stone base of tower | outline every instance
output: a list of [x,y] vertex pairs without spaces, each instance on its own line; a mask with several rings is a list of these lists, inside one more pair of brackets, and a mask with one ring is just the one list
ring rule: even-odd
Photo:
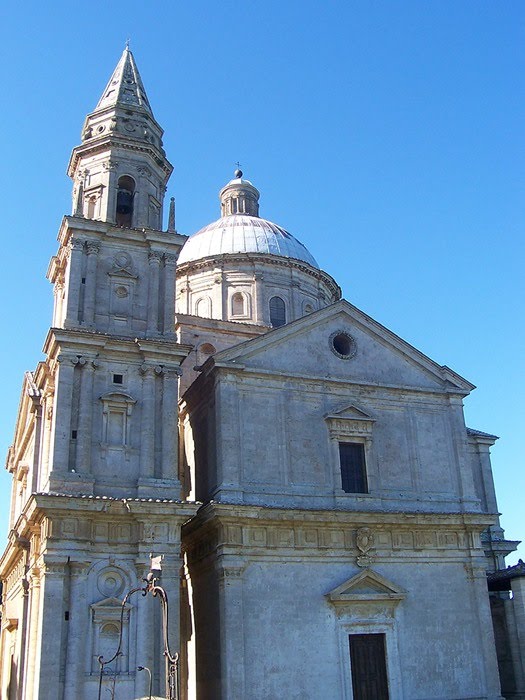
[[130,589],[141,587],[150,567],[150,555],[163,556],[160,583],[167,592],[169,604],[169,643],[173,652],[179,651],[179,616],[181,580],[180,533],[182,523],[195,513],[193,505],[149,499],[124,500],[68,495],[37,494],[31,497],[12,531],[9,544],[0,561],[0,575],[5,582],[1,645],[0,696],[25,700],[95,700],[99,697],[100,667],[98,656],[108,661],[116,652],[122,630],[121,654],[106,667],[102,679],[102,698],[116,685],[118,699],[129,700],[148,697],[148,673],[137,671],[137,666],[147,667],[152,671],[154,696],[165,697],[161,607],[159,598],[134,592],[122,613],[121,601]]

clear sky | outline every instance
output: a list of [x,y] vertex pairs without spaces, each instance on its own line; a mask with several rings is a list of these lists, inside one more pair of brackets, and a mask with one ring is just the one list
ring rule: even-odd
[[[129,37],[155,116],[165,129],[165,149],[175,168],[167,193],[177,198],[177,229],[188,235],[219,216],[217,191],[232,176],[236,160],[261,192],[261,214],[285,227],[305,244],[320,263],[340,284],[347,299],[438,362],[449,366],[479,387],[464,401],[468,426],[501,436],[493,451],[493,466],[503,525],[510,539],[525,538],[523,445],[524,425],[524,168],[525,4],[520,1],[300,0],[157,2],[30,2],[5,4],[0,28],[0,80],[3,106],[0,116],[3,264],[0,279],[3,313],[0,449],[4,454],[12,438],[23,372],[35,368],[51,318],[52,289],[45,277],[48,261],[57,248],[56,235],[62,215],[71,212],[71,184],[64,174],[72,147],[78,144],[84,117],[94,107]],[[0,532],[6,532],[10,484],[7,474],[0,474]]]

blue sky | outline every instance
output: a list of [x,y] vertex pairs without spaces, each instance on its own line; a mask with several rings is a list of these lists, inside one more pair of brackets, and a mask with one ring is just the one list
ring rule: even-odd
[[[71,186],[65,172],[71,149],[78,143],[85,114],[93,109],[129,37],[155,115],[165,130],[165,149],[175,168],[167,195],[177,197],[177,230],[189,234],[219,216],[217,193],[240,161],[246,176],[261,190],[261,214],[291,230],[340,284],[347,299],[438,362],[447,365],[479,386],[465,402],[467,425],[502,436],[493,450],[493,465],[503,524],[510,539],[525,537],[523,511],[524,347],[524,84],[525,6],[522,2],[374,1],[156,2],[95,2],[87,6],[69,2],[31,2],[5,7],[0,30],[0,75],[4,106],[0,113],[2,217],[4,265],[0,282],[4,305],[4,338],[0,350],[4,377],[1,406],[0,449],[4,454],[11,443],[23,372],[36,366],[51,317],[52,289],[44,277],[62,215],[70,212]],[[10,479],[0,474],[0,530],[6,532]]]

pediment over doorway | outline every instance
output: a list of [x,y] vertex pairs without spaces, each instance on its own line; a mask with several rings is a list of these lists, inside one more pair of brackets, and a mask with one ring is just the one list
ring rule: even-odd
[[331,603],[335,605],[358,603],[371,603],[375,601],[391,601],[396,604],[406,597],[406,591],[399,586],[395,584],[371,569],[365,569],[349,579],[327,594],[325,595]]

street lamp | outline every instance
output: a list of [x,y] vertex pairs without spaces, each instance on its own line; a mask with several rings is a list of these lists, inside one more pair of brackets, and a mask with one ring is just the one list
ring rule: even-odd
[[152,694],[152,676],[151,671],[148,667],[142,666],[138,666],[136,671],[147,671],[149,675],[149,700],[151,700]]
[[[172,653],[169,644],[168,634],[169,610],[168,596],[164,588],[157,583],[161,575],[161,568],[162,556],[154,557],[150,554],[151,564],[150,570],[144,581],[146,585],[142,587],[136,587],[127,592],[121,604],[120,626],[118,647],[115,653],[109,660],[105,661],[103,655],[98,656],[98,661],[100,666],[98,700],[101,700],[102,684],[105,668],[122,654],[121,648],[123,639],[123,627],[124,615],[128,599],[135,593],[141,590],[143,597],[150,593],[160,600],[162,612],[163,647],[163,654],[165,658],[165,676],[166,700],[179,700],[179,652]],[[138,670],[147,670],[150,675],[150,697],[151,699],[152,683],[151,671],[146,667],[138,667]]]

